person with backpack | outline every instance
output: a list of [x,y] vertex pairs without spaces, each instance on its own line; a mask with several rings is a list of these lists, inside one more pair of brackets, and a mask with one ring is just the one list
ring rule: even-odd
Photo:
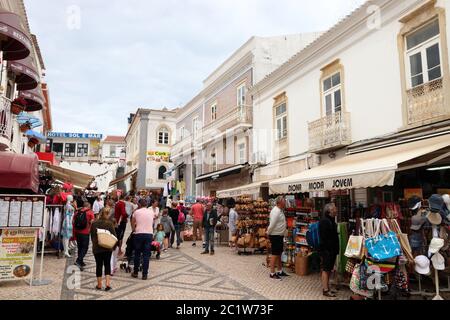
[[[271,245],[270,270],[271,268],[270,279],[280,280],[284,277],[289,275],[283,271],[283,267],[281,257],[283,251],[284,237],[287,231],[286,220],[284,213],[284,211],[286,204],[284,197],[280,196],[276,199],[276,206],[271,210],[270,215],[270,222],[267,231]],[[276,266],[278,267],[278,271],[275,270]]]
[[84,259],[89,247],[90,235],[90,231],[92,223],[95,219],[94,213],[91,209],[91,206],[89,202],[85,202],[83,208],[76,211],[74,218],[74,226],[78,249],[78,256],[76,260],[75,265],[79,267],[82,272],[85,266]]
[[324,217],[320,221],[318,226],[319,228],[319,251],[322,262],[322,277],[323,295],[327,297],[336,297],[335,292],[330,290],[329,281],[331,272],[333,271],[339,251],[339,238],[335,219],[337,215],[337,209],[334,203],[330,203],[324,206]]
[[180,233],[181,229],[182,224],[183,226],[184,220],[179,216],[183,215],[184,217],[184,214],[180,212],[177,208],[177,204],[176,202],[172,202],[172,206],[169,210],[169,215],[171,218],[173,222],[175,229],[176,230],[171,233],[170,242],[170,248],[173,248],[173,245],[175,241],[175,234],[177,238],[177,245],[176,249],[180,249],[181,239]]

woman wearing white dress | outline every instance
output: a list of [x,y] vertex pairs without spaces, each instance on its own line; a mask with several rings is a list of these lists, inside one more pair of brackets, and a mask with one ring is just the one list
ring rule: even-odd
[[75,209],[72,203],[73,201],[73,196],[68,194],[67,198],[67,202],[65,207],[63,224],[62,225],[62,236],[63,240],[64,250],[65,257],[70,258],[69,249],[71,249],[70,244],[70,240],[73,236],[73,218],[75,211]]

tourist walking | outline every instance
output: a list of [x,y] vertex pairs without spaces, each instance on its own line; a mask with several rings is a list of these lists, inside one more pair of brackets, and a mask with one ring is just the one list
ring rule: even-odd
[[73,220],[75,212],[75,207],[74,209],[73,202],[74,200],[72,195],[68,195],[67,198],[67,202],[65,208],[64,218],[62,226],[62,235],[64,250],[64,254],[66,258],[70,258],[71,256],[69,252],[69,249],[71,249],[70,242],[74,235],[73,230]]
[[174,227],[175,231],[174,229],[171,233],[170,240],[170,248],[173,248],[173,245],[175,241],[175,235],[177,239],[177,245],[176,249],[179,249],[181,242],[181,236],[180,236],[182,224],[179,220],[180,212],[177,208],[177,204],[176,202],[172,202],[172,207],[169,211],[169,216],[171,217]]
[[171,233],[175,231],[175,227],[171,217],[170,218],[168,209],[163,209],[162,214],[161,220],[160,222],[163,226],[165,234],[165,237],[163,245],[164,249],[164,252],[166,252],[169,246],[169,241]]
[[93,204],[93,206],[92,208],[95,216],[97,217],[99,213],[104,207],[104,202],[102,196],[99,194],[98,194]]
[[[277,280],[281,280],[281,277],[288,276],[283,270],[283,267],[281,257],[283,250],[284,237],[287,230],[286,221],[284,213],[285,205],[285,199],[280,195],[276,200],[276,205],[270,213],[270,221],[269,226],[267,232],[271,245],[270,268],[270,278]],[[278,270],[275,270],[277,266]]]
[[198,238],[198,234],[200,234],[200,240],[202,240],[203,234],[203,225],[204,211],[204,207],[199,199],[198,198],[196,202],[191,208],[191,213],[190,213],[193,218],[193,242],[192,246],[196,247],[196,242]]
[[121,195],[119,199],[115,205],[115,209],[114,213],[117,226],[116,232],[118,240],[119,255],[122,255],[122,243],[124,236],[128,220],[128,216],[126,210],[126,206],[123,195]]
[[218,219],[217,212],[213,207],[212,203],[210,202],[206,205],[206,209],[203,218],[203,222],[205,245],[205,250],[201,254],[207,254],[214,255],[215,251],[214,250],[214,239],[215,227],[217,223]]
[[74,218],[74,222],[75,234],[77,242],[78,250],[78,256],[75,263],[80,269],[82,272],[85,266],[84,259],[89,247],[89,237],[90,233],[91,225],[95,218],[94,214],[92,210],[89,202],[85,202],[83,208],[75,212]]
[[230,248],[234,245],[232,241],[233,236],[235,236],[237,231],[237,222],[239,217],[238,214],[234,208],[235,208],[235,202],[230,200],[230,201],[227,205],[229,209],[229,217],[228,221],[229,233],[229,238]]
[[134,270],[131,277],[137,278],[141,264],[141,258],[142,260],[142,279],[147,280],[148,276],[151,251],[151,246],[153,238],[153,214],[147,207],[147,201],[144,199],[140,199],[139,204],[140,208],[133,213],[132,220],[132,228],[134,233],[133,237],[134,245]]
[[159,204],[157,200],[153,200],[149,209],[153,215],[153,227],[155,230],[157,226],[160,222],[160,211]]
[[322,262],[322,277],[323,295],[327,297],[336,297],[335,292],[331,291],[329,286],[330,276],[335,266],[336,260],[339,253],[339,238],[335,218],[337,215],[337,209],[335,205],[331,203],[324,206],[324,216],[319,223],[319,228],[320,246],[319,250]]
[[111,263],[112,251],[115,249],[110,249],[99,246],[97,231],[100,229],[109,231],[112,235],[116,236],[115,227],[113,223],[109,218],[110,212],[110,208],[106,207],[101,210],[99,214],[98,219],[92,223],[91,230],[92,251],[94,255],[96,263],[96,273],[97,281],[96,290],[102,290],[103,282],[102,275],[103,277],[103,271],[104,269],[105,281],[105,291],[111,291]]

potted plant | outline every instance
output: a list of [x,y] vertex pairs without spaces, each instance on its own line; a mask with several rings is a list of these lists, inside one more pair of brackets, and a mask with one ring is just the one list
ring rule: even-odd
[[25,111],[27,103],[25,99],[22,98],[18,98],[14,100],[11,105],[11,111],[14,115],[18,115],[19,114],[23,111]]

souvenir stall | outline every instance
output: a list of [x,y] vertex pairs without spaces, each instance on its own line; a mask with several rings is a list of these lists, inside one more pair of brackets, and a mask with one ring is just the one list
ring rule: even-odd
[[236,210],[239,216],[237,224],[237,228],[236,243],[237,241],[238,254],[249,254],[257,252],[264,253],[268,246],[268,241],[266,233],[269,222],[269,203],[264,201],[262,199],[252,200],[251,196],[239,196],[236,200],[235,210]]

